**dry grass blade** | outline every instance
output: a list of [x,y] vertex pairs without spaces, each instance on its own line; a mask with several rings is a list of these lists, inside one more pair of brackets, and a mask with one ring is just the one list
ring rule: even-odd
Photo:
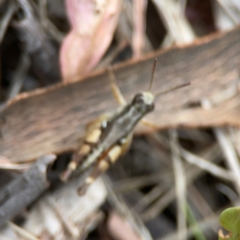
[[103,58],[97,66],[96,69],[101,69],[110,65],[119,54],[128,46],[129,46],[129,43],[125,40],[121,40],[116,47],[112,50],[111,50],[107,56]]
[[0,169],[11,170],[18,171],[22,171],[28,169],[33,164],[18,164],[12,163],[10,159],[8,159],[5,157],[0,155]]
[[177,140],[177,134],[176,130],[171,130],[170,133],[170,144],[172,152],[172,157],[174,174],[175,178],[175,189],[176,193],[177,209],[177,223],[178,239],[180,240],[184,240],[188,238],[186,236],[187,232],[187,223],[186,219],[187,213],[186,209],[187,201],[186,195],[187,197],[186,188],[186,183],[185,172],[183,164],[180,158],[179,144]]
[[180,148],[181,153],[184,158],[188,163],[193,164],[196,166],[197,166],[203,170],[207,171],[208,172],[214,176],[227,181],[232,181],[231,172],[224,169],[194,154],[182,148]]
[[[239,8],[238,10],[238,14],[234,12],[233,6],[235,5],[234,2],[235,1],[229,0],[228,1],[222,0],[216,0],[220,5],[226,13],[228,16],[232,21],[234,25],[235,25],[239,24],[240,20],[239,16],[240,10]],[[236,4],[235,9],[237,9],[237,5]]]
[[[188,194],[189,201],[191,204],[191,208],[193,209],[194,213],[198,212],[203,218],[200,218],[206,220],[204,221],[208,221],[209,218],[216,218],[216,220],[218,216],[215,214],[211,207],[209,202],[204,198],[206,197],[202,195],[194,185],[191,186],[190,186]],[[201,227],[199,225],[199,216],[198,219],[197,223],[195,219],[193,220],[195,221],[190,222],[191,226],[191,228],[194,228],[195,227],[198,232],[198,237],[195,238],[198,239],[205,239],[205,235],[204,237]],[[206,233],[207,240],[210,232],[212,235],[216,235],[218,229],[212,224],[211,224],[207,227],[209,228],[208,231],[204,231],[204,233]],[[203,222],[203,220],[200,221]]]
[[166,208],[169,204],[170,203],[174,200],[175,196],[175,189],[171,189],[165,193],[150,207],[141,214],[140,215],[143,220],[144,221],[146,222],[154,218]]
[[181,7],[182,11],[183,12],[184,12],[186,7],[187,1],[188,0],[178,0],[179,3]]
[[49,21],[47,10],[47,5],[48,1],[46,0],[42,0],[40,1],[39,2],[39,7],[40,17],[41,23],[44,27],[51,35],[54,39],[60,43],[61,43],[64,38],[64,34],[60,32],[50,20]]
[[236,191],[230,187],[225,184],[220,184],[222,183],[218,184],[217,188],[219,192],[220,192],[229,199],[232,204],[232,205],[236,206],[240,205],[239,200],[238,194],[236,194]]
[[[240,193],[240,167],[238,158],[234,148],[227,134],[223,130],[219,128],[215,128],[214,131],[220,145],[225,156],[227,163],[228,167],[229,166],[232,176],[233,183],[239,195]],[[207,100],[203,100],[202,103],[203,107],[206,108],[210,109],[212,107],[212,103],[211,102]]]
[[52,208],[61,222],[65,231],[72,237],[76,239],[79,238],[79,229],[69,217],[67,216],[66,215],[62,208],[61,208],[57,202],[56,203],[54,198],[53,200],[53,197],[49,195],[47,199],[46,197],[46,203],[48,203]]
[[223,130],[219,129],[215,129],[215,133],[225,156],[227,165],[228,165],[231,172],[233,178],[233,182],[238,193],[240,196],[240,169],[239,160],[236,154],[235,150],[232,145],[228,137],[224,132]]
[[143,196],[139,202],[134,206],[135,211],[139,213],[139,212],[143,212],[144,209],[157,199],[159,199],[167,189],[167,186],[164,184],[160,184],[155,187],[148,193]]
[[11,1],[8,1],[7,9],[5,10],[3,15],[1,16],[0,25],[0,44],[1,44],[3,39],[8,26],[17,8],[15,1],[9,0]]
[[[219,215],[220,213],[221,212],[217,213],[216,212],[216,216],[214,217],[209,218],[203,221],[199,221],[198,224],[199,229],[203,231],[210,228],[208,227],[211,226],[217,228],[219,227],[219,220],[217,215]],[[176,240],[177,238],[177,233],[173,233],[163,238],[157,239],[160,240]],[[194,236],[194,231],[191,227],[190,229],[188,229],[187,235],[188,239],[189,239]]]
[[21,57],[19,65],[12,79],[10,88],[9,89],[8,98],[11,99],[15,97],[21,90],[23,82],[27,72],[29,69],[30,65],[30,61],[29,57],[27,53],[23,53]]
[[122,193],[134,190],[148,186],[163,181],[168,183],[169,181],[172,182],[169,178],[169,174],[168,173],[164,174],[161,174],[161,176],[158,172],[157,174],[152,174],[148,176],[144,176],[126,179],[118,181],[115,183],[114,184],[114,188],[116,192],[120,193],[120,192]]
[[[190,200],[194,205],[202,216],[207,220],[207,218],[212,217],[216,217],[216,216],[214,212],[207,201],[206,200],[200,191],[193,185],[189,187],[189,192],[188,196]],[[215,228],[214,230],[216,230]]]
[[[155,217],[161,212],[174,200],[175,196],[175,190],[171,188],[161,196],[157,201],[146,209],[141,215],[142,219],[146,221],[150,220]],[[204,172],[200,169],[196,167],[191,168],[187,170],[186,171],[186,182],[187,186],[191,184],[194,180],[198,179]],[[206,151],[203,156],[208,159],[212,161],[215,161],[215,159],[219,159],[219,150],[217,146],[213,146]]]
[[165,23],[165,25],[168,30],[168,32],[173,39],[174,42],[180,43],[184,43],[191,42],[193,41],[195,37],[193,31],[190,26],[190,25],[184,16],[182,12],[181,5],[176,1],[171,0],[167,1],[157,0],[153,0],[154,4],[155,4],[158,11],[163,18],[163,20]]
[[[134,22],[133,18],[137,20],[137,18],[133,15],[135,14],[133,8],[133,1],[124,0],[123,3],[123,7],[118,24],[116,32],[116,38],[117,38],[119,42],[124,41],[126,41],[133,49],[133,36]],[[145,50],[149,52],[149,51],[153,50],[153,48],[146,34],[145,33],[142,37],[145,39],[141,40],[145,45]],[[147,17],[142,15],[141,17],[141,21]],[[145,23],[144,21],[142,27],[146,28],[145,27]],[[139,31],[138,35],[143,33],[141,33]],[[145,11],[145,9],[144,8],[141,10]],[[144,29],[140,29],[141,32]],[[145,14],[145,12],[144,13],[141,14]]]
[[152,240],[152,238],[149,232],[139,217],[133,212],[131,210],[122,199],[122,198],[115,193],[109,180],[105,175],[104,179],[108,192],[108,198],[113,207],[114,208],[120,213],[133,228],[134,230],[139,236],[141,240]]
[[133,57],[137,58],[140,57],[143,52],[144,48],[144,44],[145,26],[146,18],[145,20],[146,12],[147,0],[134,0],[133,3],[133,25],[134,23],[133,30],[133,38],[132,42],[133,50]]
[[28,231],[26,231],[26,230],[11,222],[8,222],[8,225],[19,235],[24,239],[27,240],[41,240],[41,239],[35,236]]

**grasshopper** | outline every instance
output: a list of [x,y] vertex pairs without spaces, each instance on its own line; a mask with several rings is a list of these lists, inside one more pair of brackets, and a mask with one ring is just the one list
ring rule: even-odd
[[[113,70],[109,70],[112,91],[120,104],[124,106],[122,109],[111,115],[105,115],[101,116],[90,124],[87,129],[83,144],[80,148],[74,155],[68,166],[66,171],[62,174],[61,178],[64,182],[75,176],[79,176],[84,172],[88,171],[83,183],[78,190],[79,195],[81,195],[85,192],[89,185],[91,185],[97,177],[107,170],[117,159],[125,153],[130,146],[134,128],[141,119],[147,114],[153,111],[154,107],[154,95],[150,92],[153,83],[156,64],[156,60],[155,60],[152,73],[152,77],[150,83],[149,90],[136,94],[130,103],[126,104],[126,103],[114,79]],[[190,84],[189,83],[180,85],[164,92],[165,93]]]

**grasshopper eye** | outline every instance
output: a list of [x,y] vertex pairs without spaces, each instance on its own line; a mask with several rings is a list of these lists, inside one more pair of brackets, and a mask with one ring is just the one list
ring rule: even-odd
[[142,93],[140,93],[136,95],[135,96],[132,102],[135,106],[135,104],[140,104],[144,103],[144,97]]
[[139,112],[149,112],[153,110],[154,108],[153,96],[147,92],[143,92],[145,93],[140,93],[135,96],[132,102],[132,103]]
[[148,104],[148,109],[149,111],[153,111],[155,107],[155,105],[154,104],[150,104],[149,106]]

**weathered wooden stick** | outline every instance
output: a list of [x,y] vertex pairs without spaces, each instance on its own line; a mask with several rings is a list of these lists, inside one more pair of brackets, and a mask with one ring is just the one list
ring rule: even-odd
[[33,166],[18,177],[11,181],[11,182],[1,189],[0,194],[0,227],[4,226],[7,221],[10,220],[36,199],[38,197],[48,188],[49,184],[46,177],[46,171],[48,166],[53,163],[56,157],[55,155],[45,155],[47,156],[40,157]]

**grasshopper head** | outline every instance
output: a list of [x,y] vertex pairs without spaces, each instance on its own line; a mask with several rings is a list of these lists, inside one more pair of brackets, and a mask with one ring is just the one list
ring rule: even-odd
[[154,97],[152,93],[148,92],[142,92],[140,93],[135,95],[135,96],[132,101],[132,105],[135,107],[138,112],[147,113],[153,111],[154,107]]

